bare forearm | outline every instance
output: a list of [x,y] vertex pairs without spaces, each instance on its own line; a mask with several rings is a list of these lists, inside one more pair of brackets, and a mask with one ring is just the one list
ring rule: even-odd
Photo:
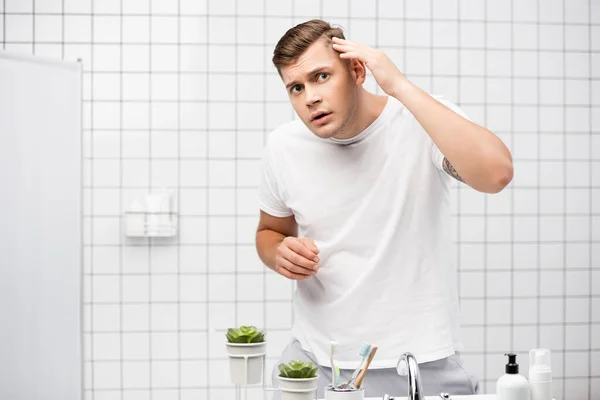
[[256,237],[256,246],[259,257],[266,266],[275,271],[276,261],[276,252],[277,248],[285,238],[285,235],[271,230],[266,229],[257,232]]
[[511,180],[513,175],[512,158],[510,152],[500,139],[493,133],[487,129],[467,120],[436,100],[406,79],[404,78],[393,95],[404,104],[422,126],[451,165],[444,165],[444,169],[456,178],[463,181],[478,191],[489,193],[496,193],[503,189]]

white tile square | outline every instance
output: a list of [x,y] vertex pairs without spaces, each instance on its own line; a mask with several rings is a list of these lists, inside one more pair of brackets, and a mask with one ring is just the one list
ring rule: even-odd
[[564,97],[563,81],[559,80],[551,79],[539,79],[539,103],[543,105],[553,105],[562,104]]
[[[56,44],[36,44],[35,48],[35,52],[36,56],[48,58],[59,59],[63,59],[62,55],[63,53],[62,49],[62,45]],[[0,23],[0,29],[2,29],[2,23]],[[0,34],[0,40],[2,40],[2,34]]]
[[207,328],[207,304],[195,304],[191,303],[185,304],[179,304],[180,314],[180,328],[182,331],[189,330],[202,330]]
[[[411,46],[421,46],[426,47],[431,46],[432,41],[431,36],[432,27],[430,22],[426,21],[406,21],[404,29],[406,36],[405,41],[402,45]],[[397,24],[396,30],[400,30],[402,28],[402,24]]]
[[264,72],[265,66],[271,70],[271,50],[269,47],[269,53],[265,53],[265,46],[247,46],[241,45],[237,47],[237,55],[234,48],[225,48],[219,52],[211,53],[211,57],[218,56],[223,59],[219,61],[215,60],[209,60],[215,62],[211,66],[211,71],[220,72],[225,72],[232,71],[237,64],[237,72]]
[[121,88],[120,76],[116,73],[106,73],[104,74],[95,74],[92,76],[93,92],[94,100],[120,100]]
[[181,0],[179,6],[181,15],[205,14],[208,14],[208,0]]
[[538,203],[539,205],[538,196],[538,189],[514,189],[514,210],[515,214],[534,214],[538,212]]
[[263,146],[264,140],[262,131],[244,131],[238,133],[236,142],[237,146],[237,153],[238,157],[245,158],[257,158],[261,157],[263,150]]
[[93,374],[94,389],[111,389],[119,387],[121,378],[121,367],[120,363],[115,361],[116,362],[108,362],[94,363]]
[[564,55],[562,53],[554,52],[552,53],[543,51],[539,53],[539,75],[542,77],[554,78],[558,78],[562,77],[564,73],[564,69],[563,67],[564,63],[563,59]]
[[544,1],[544,6],[539,9],[539,20],[542,22],[563,22],[563,2],[559,0],[550,0],[545,2]]
[[177,103],[165,102],[152,102],[151,105],[151,125],[153,129],[178,129],[178,119],[179,107]]
[[[480,50],[460,50],[460,75],[485,75],[485,52]],[[469,79],[477,79],[478,85],[483,88],[484,82],[478,78],[462,78],[463,81]],[[483,96],[480,96],[478,102],[483,102]],[[461,99],[463,102],[468,100]]]
[[503,216],[487,216],[487,230],[485,234],[482,233],[482,235],[478,241],[486,240],[490,242],[501,242],[508,241],[512,239],[511,225],[511,221],[509,217]]
[[92,328],[94,332],[114,332],[120,330],[120,311],[118,305],[100,305],[96,304],[92,306]]
[[460,241],[475,242],[480,242],[484,240],[485,225],[484,220],[480,217],[461,216],[460,222],[461,226],[460,236]]
[[66,15],[64,18],[64,38],[65,42],[71,43],[84,42],[86,43],[91,42],[92,37],[91,32],[92,22],[91,18],[87,16],[73,15]]
[[588,26],[578,25],[566,25],[564,28],[565,42],[564,44],[567,50],[573,50],[586,51],[590,49],[590,29]]
[[[236,249],[238,260],[243,260],[243,262],[238,263],[238,271],[253,272],[264,272],[266,267],[264,266],[262,262],[259,258],[255,248],[255,244],[245,245],[238,244]],[[267,269],[267,273],[271,270]]]
[[235,29],[231,28],[236,26],[235,18],[231,17],[218,17],[210,16],[208,19],[208,42],[211,44],[208,51],[214,51],[222,53],[235,50],[232,46],[218,46],[221,44],[232,44],[236,42]]
[[[150,125],[150,107],[149,103],[124,103],[120,106],[122,107],[122,129],[149,129]],[[141,148],[143,148],[145,153],[148,144]],[[144,136],[149,136],[145,132]],[[146,143],[150,142],[146,139]],[[138,153],[137,149],[134,153]],[[124,154],[125,156],[125,149]]]
[[92,161],[93,186],[96,187],[119,186],[120,180],[120,160],[111,160],[97,159]]
[[542,241],[559,241],[563,240],[563,229],[564,229],[562,217],[550,216],[541,216],[540,219],[540,227],[539,225],[540,239]]
[[[124,44],[122,47],[122,57],[123,71],[148,71],[150,68],[150,46],[137,44],[132,45]],[[124,75],[124,79],[125,77],[128,75]]]
[[[266,16],[266,32],[265,36],[266,38],[265,43],[273,47],[291,26],[291,18],[279,17],[270,17]],[[323,3],[324,7],[330,2],[325,2],[327,3]]]
[[[203,160],[180,160],[180,183],[182,187],[194,187],[205,186],[207,183],[207,161]],[[183,140],[182,143],[183,146]]]
[[534,298],[529,299],[513,299],[513,322],[519,324],[536,324],[538,316],[537,312],[538,308],[538,300]]
[[566,241],[586,241],[590,240],[590,220],[589,216],[566,216]]
[[486,63],[486,70],[487,74],[496,77],[507,77],[507,78],[512,76],[511,71],[512,53],[507,50],[498,50],[488,49],[486,52],[487,56]]
[[512,4],[512,16],[515,21],[526,22],[530,22],[537,21],[538,17],[538,2],[535,0],[521,0],[523,1],[516,2]]
[[[243,121],[247,121],[252,127],[252,129],[262,129],[271,130],[276,128],[282,124],[290,121],[296,118],[296,114],[292,107],[289,103],[272,103],[264,106],[261,104],[250,107],[240,108],[239,113],[238,120]],[[267,113],[266,111],[266,127],[261,121],[259,116],[264,114],[266,106]],[[252,114],[253,111],[258,114]]]
[[239,215],[244,215],[248,216],[255,215],[259,209],[258,200],[257,201],[258,192],[258,188],[237,188],[237,206],[236,213]]
[[503,22],[499,22],[497,23],[493,22],[487,24],[486,39],[486,47],[496,50],[501,49],[511,49],[511,37],[510,24]]
[[93,16],[93,41],[96,43],[119,43],[121,40],[121,22],[120,17],[114,16]]
[[461,298],[483,297],[484,291],[484,274],[480,272],[472,272],[459,272],[460,286],[460,294]]
[[151,301],[155,303],[156,302],[174,302],[178,301],[178,279],[176,275],[156,275],[151,277]]
[[208,83],[206,74],[179,74],[179,95],[181,101],[188,101],[207,100],[207,91]]
[[293,315],[291,302],[278,302],[276,303],[267,303],[266,308],[266,329],[291,329],[292,325],[292,315]]
[[177,17],[165,16],[152,16],[150,22],[150,39],[152,43],[161,44],[174,44],[178,43],[179,27]]
[[[122,74],[122,91],[121,95],[124,100],[144,100],[148,101],[150,98],[150,74],[137,72],[133,74]],[[142,108],[148,108],[147,104],[123,104],[123,114],[127,113],[128,114],[132,112],[128,106],[135,106],[139,109]],[[147,124],[150,117],[141,112],[136,117],[141,119],[144,118]],[[137,110],[133,109],[133,113]]]
[[456,75],[458,72],[458,51],[453,49],[437,49],[433,51],[433,73],[443,75]]
[[91,0],[63,0],[63,7],[65,14],[90,14],[92,9],[91,4]]
[[509,296],[511,292],[512,280],[510,272],[504,271],[489,271],[485,273],[486,281],[485,294],[487,298],[496,297],[504,297]]
[[124,389],[135,389],[147,387],[150,385],[150,378],[151,374],[150,369],[150,363],[143,361],[124,361],[122,364],[123,373],[122,380],[122,385]]
[[540,154],[539,154],[542,159],[557,159],[561,160],[564,159],[565,139],[562,135],[550,134],[540,134]]
[[150,18],[147,16],[134,16],[122,16],[122,39],[124,43],[148,43],[150,40]]
[[529,352],[530,349],[537,348],[538,328],[537,326],[514,326],[513,329],[513,346],[516,351]]
[[236,3],[236,9],[237,7],[236,14],[242,16],[254,16],[254,15],[258,16],[262,15],[264,8],[264,0],[250,0],[242,2]]
[[563,213],[565,209],[565,201],[564,197],[565,193],[564,189],[552,189],[540,188],[540,213],[545,214],[550,214]]
[[447,47],[454,48],[458,46],[458,34],[459,30],[458,25],[456,21],[433,21],[433,46],[446,48]]
[[571,161],[566,164],[566,184],[569,186],[588,186],[590,183],[590,168],[589,162],[585,161]]
[[[487,301],[486,316],[486,324],[510,324],[511,301],[508,299],[490,299]],[[499,327],[495,327],[495,329]]]
[[[539,48],[542,50],[563,50],[563,43],[564,39],[563,37],[564,31],[562,26],[553,24],[552,25],[540,24],[539,27]],[[542,67],[543,63],[540,63],[540,67]]]
[[590,296],[590,271],[566,271],[566,292],[567,296]]
[[543,324],[550,323],[563,323],[563,317],[564,303],[563,299],[549,298],[542,298],[540,301],[540,309],[539,322]]
[[590,191],[587,189],[570,189],[566,191],[566,212],[569,214],[587,214],[591,212],[590,207]]
[[[123,315],[123,324],[122,329],[127,332],[134,331],[144,331],[148,330],[150,326],[149,321],[149,305],[130,304],[132,305],[124,304],[121,306]],[[123,359],[134,358],[135,357],[128,357],[125,353],[125,341],[126,333],[123,337],[124,342],[123,351],[124,349]],[[144,347],[148,352],[148,344]]]
[[542,269],[560,269],[564,268],[563,257],[564,249],[562,244],[540,244],[540,265]]
[[[208,311],[209,315],[208,328],[211,330],[224,330],[238,325],[234,319],[235,313],[235,305],[232,301],[231,303],[215,303],[209,304],[209,308]],[[259,325],[258,321],[256,319],[252,319],[254,324]]]
[[[128,158],[142,158],[149,157],[149,136],[147,132],[137,131],[122,131],[122,156]],[[124,112],[124,116],[129,114]]]
[[[404,33],[405,29],[409,29],[403,27],[403,20],[380,20],[376,27],[378,31],[378,46],[403,46],[405,42]],[[414,21],[412,26],[414,27]]]
[[177,2],[173,2],[168,0],[151,0],[150,5],[153,14],[178,14],[178,10],[179,6]]
[[460,24],[460,43],[461,47],[475,48],[481,48],[485,47],[485,40],[486,36],[485,31],[485,25],[481,22],[477,22],[465,21]]
[[[151,158],[176,158],[178,155],[178,131],[152,131],[150,135],[151,149]],[[152,171],[154,173],[158,172],[154,167]]]
[[[263,23],[265,18],[261,17],[237,17],[236,34],[236,44],[246,44],[250,43],[255,44],[260,44],[264,42],[265,33]],[[304,4],[298,2],[295,4]]]
[[173,246],[152,246],[151,249],[151,266],[150,268],[152,273],[174,273],[177,271],[178,255],[177,248]]
[[90,255],[92,264],[90,271],[96,275],[99,274],[118,273],[120,264],[119,259],[119,250],[117,247],[107,246],[108,247],[100,246],[95,246],[91,248]]
[[120,118],[121,112],[120,107],[118,102],[111,103],[107,102],[105,103],[93,103],[93,109],[92,122],[95,129],[118,129],[120,124]]
[[152,330],[167,331],[178,331],[178,321],[177,304],[151,304],[150,309],[151,313],[150,320]]
[[224,187],[235,186],[236,182],[236,164],[234,161],[224,160],[209,160],[208,165],[209,172],[209,176],[208,185],[211,187]]
[[[187,46],[181,45],[181,50],[179,51],[177,45],[164,44],[162,45],[155,45],[150,48],[150,70],[158,72],[178,72],[179,70],[186,71],[186,65],[184,62],[184,58],[186,55]],[[146,62],[147,59],[143,61]],[[148,68],[143,69],[147,70]]]
[[197,129],[195,130],[204,129],[207,127],[207,114],[206,105],[202,103],[179,103],[179,127],[182,129]]
[[[566,123],[566,127],[567,131],[572,132],[587,133],[590,129],[589,120],[590,122],[590,109],[578,107],[571,107],[567,106],[566,111],[565,117]],[[592,131],[594,128],[594,124],[592,120]]]
[[150,89],[152,100],[159,101],[169,101],[178,99],[178,75],[171,73],[165,74],[152,74],[150,80]]
[[119,278],[114,276],[92,276],[92,301],[99,303],[110,303],[119,302],[120,294],[120,285]]
[[151,334],[151,340],[152,358],[157,360],[161,360],[178,359],[178,350],[179,342],[177,333],[168,333],[156,332]]
[[461,329],[461,336],[464,344],[466,352],[480,352],[484,351],[484,342],[485,332],[483,328],[479,327],[474,327],[462,326]]
[[[231,247],[227,246],[209,246],[208,251],[208,268],[210,272],[215,272],[219,273],[232,272],[236,271],[236,253]],[[246,263],[242,263],[240,266],[240,271],[242,268]],[[244,258],[238,257],[239,260]]]
[[538,84],[537,80],[531,79],[515,79],[513,87],[513,99],[514,103],[519,104],[534,105],[538,104]]
[[236,239],[235,235],[236,231],[236,222],[234,217],[223,217],[221,218],[209,218],[209,235],[208,242],[211,244],[234,244]]
[[207,204],[208,203],[206,189],[189,189],[180,189],[179,198],[179,209],[181,215],[206,215],[208,209]]
[[179,282],[180,301],[185,302],[205,302],[208,300],[207,289],[207,277],[204,275],[188,275],[184,276],[182,275]]
[[237,233],[237,242],[241,244],[250,245],[254,244],[255,242],[256,227],[258,226],[259,219],[258,214],[250,217],[242,216],[238,216]]
[[568,243],[566,246],[566,268],[589,268],[592,264],[590,259],[591,255],[590,247],[590,243]]
[[149,168],[149,160],[138,160],[128,159],[122,161],[122,185],[128,187],[145,187],[149,186],[150,175]]
[[204,332],[180,332],[179,337],[180,337],[181,355],[182,359],[193,359],[206,358],[208,350],[207,349],[207,338],[208,334]]
[[[237,313],[237,325],[246,324],[244,325],[254,324],[258,327],[265,326],[265,318],[264,305],[259,303],[236,303]],[[288,325],[288,330],[292,326]]]
[[261,169],[260,160],[239,160],[237,163],[237,181],[239,185],[244,186],[251,186],[258,187],[260,183]]
[[[237,280],[237,301],[264,301],[266,288],[265,288],[263,275],[261,274],[239,273],[236,278]],[[268,314],[269,310],[267,310]]]
[[206,385],[207,374],[208,368],[207,361],[182,361],[180,365],[180,379],[182,387],[201,387]]
[[559,270],[542,270],[540,273],[540,295],[545,296],[560,296],[564,295],[565,290],[564,277],[564,272]]
[[124,246],[121,248],[122,256],[122,272],[127,273],[148,273],[149,269],[149,251],[147,247],[143,246]]
[[512,18],[512,5],[505,2],[499,2],[492,0],[487,0],[486,5],[486,19],[493,21],[510,21]]
[[[587,378],[590,372],[589,369],[589,352],[565,352],[565,377],[574,377]],[[574,388],[578,385],[571,385],[572,388]],[[567,385],[570,383],[567,379],[566,383]]]
[[537,77],[538,73],[538,56],[536,52],[530,51],[517,51],[519,50],[513,52],[513,71],[514,75],[521,77]]
[[[372,18],[376,17],[377,7],[376,5],[370,2],[365,2],[361,0],[351,0],[347,3],[349,3],[350,11],[349,15],[352,17],[367,17]],[[334,11],[334,15],[341,16],[341,15]],[[385,8],[389,5],[384,5]]]
[[485,350],[489,352],[499,352],[511,347],[511,329],[507,326],[497,326],[492,329],[488,329],[485,331],[486,339],[486,346]]
[[[529,269],[535,268],[538,264],[537,245],[533,244],[525,243],[515,243],[513,245],[512,266],[516,269],[524,270]],[[511,266],[510,261],[506,266]]]
[[540,326],[540,339],[539,346],[543,348],[547,348],[551,350],[564,350],[564,334],[562,326]]
[[293,291],[293,282],[273,272],[267,274],[265,278],[265,284],[264,288],[265,292],[265,301],[274,300],[291,300]]
[[119,216],[121,212],[120,201],[120,189],[94,189],[92,194],[93,198],[92,208],[94,216]]
[[[352,21],[352,25],[353,31],[352,36],[347,38],[353,41],[359,43],[369,46],[374,47],[378,45],[377,40],[377,36],[378,28],[376,22],[373,20],[366,20],[358,19]],[[399,32],[402,28],[402,24],[396,24],[395,32]]]
[[179,370],[177,361],[152,361],[151,364],[152,377],[151,386],[154,388],[176,388],[179,384]]
[[29,15],[13,15],[9,14],[4,16],[4,37],[7,42],[33,42],[33,16]]
[[456,19],[458,16],[458,0],[432,0],[432,17],[435,19]]
[[236,101],[236,79],[229,74],[220,74],[214,73],[208,75],[208,101]]
[[406,70],[402,72],[409,74],[431,74],[431,51],[427,49],[421,49],[407,48],[406,51]]
[[180,230],[179,235],[181,244],[202,244],[206,243],[207,230],[206,225],[206,219],[201,217],[191,217],[187,216],[180,218]]
[[225,215],[231,216],[235,214],[236,202],[236,189],[227,189],[211,188],[208,192],[208,213],[212,216],[216,215],[227,216]]
[[486,265],[485,266],[484,246],[480,244],[461,244],[458,249],[459,253],[460,261],[459,270],[478,270],[485,269]]
[[128,0],[122,0],[121,3],[122,14],[126,15],[131,14],[150,14],[150,1]]
[[[445,97],[454,102],[456,102],[459,96],[458,93],[458,78],[453,78],[435,77],[436,72],[435,69],[437,63],[436,58],[435,59],[437,50],[434,50],[434,76],[432,82],[432,91],[438,93],[442,93]],[[453,53],[457,55],[457,52],[453,52]]]
[[4,10],[8,13],[33,13],[34,9],[34,5],[33,0],[5,0],[4,6]]
[[513,277],[512,284],[513,296],[539,296],[537,284],[539,275],[537,271],[513,271]]
[[425,18],[430,18],[432,15],[431,6],[430,2],[424,2],[416,0],[405,0],[404,7],[404,14],[407,19],[416,18],[420,19]]
[[590,20],[590,6],[593,2],[591,3],[584,0],[575,0],[568,3],[564,6],[564,21],[567,23],[588,23]]
[[565,53],[565,74],[567,78],[573,77],[578,78],[590,78],[590,69],[589,54],[585,52],[573,53]]
[[36,43],[61,42],[62,40],[62,17],[57,15],[36,15],[34,20],[35,26],[35,39]]
[[518,216],[514,218],[513,227],[514,231],[513,235],[513,239],[518,242],[527,242],[536,241],[539,235],[538,230],[537,217],[529,216]]
[[93,53],[93,68],[97,71],[105,71],[103,72],[113,71],[117,72],[121,70],[121,58],[120,47],[119,45],[105,44],[100,44],[98,45],[93,45],[92,49]]
[[150,283],[149,276],[137,275],[126,275],[121,278],[122,284],[122,299],[123,303],[144,302],[150,302]]
[[563,187],[565,180],[563,166],[563,162],[549,161],[540,161],[540,185],[546,187]]
[[484,302],[479,299],[465,299],[461,297],[460,303],[461,315],[461,323],[463,326],[467,326],[471,324],[475,324],[479,325],[484,323]]
[[[276,82],[275,78],[279,79],[278,77],[271,75],[271,79],[268,77],[260,75],[245,75],[241,74],[237,81],[235,95],[237,100],[242,101],[264,101],[266,95],[266,99],[271,100],[287,101],[287,95],[280,80]],[[275,82],[276,86],[270,86]]]
[[471,190],[460,190],[459,196],[460,202],[460,212],[464,214],[479,214],[483,215],[485,207],[485,195],[480,192],[475,191]]
[[93,14],[120,14],[121,4],[121,0],[109,0],[101,2],[92,2],[93,6]]
[[195,17],[183,16],[178,18],[179,28],[179,42],[182,43],[194,44],[205,43],[207,42],[208,28],[208,21],[207,17]]

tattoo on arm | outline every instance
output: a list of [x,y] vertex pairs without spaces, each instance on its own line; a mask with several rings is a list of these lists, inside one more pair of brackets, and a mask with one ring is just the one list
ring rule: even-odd
[[463,179],[454,168],[450,163],[447,158],[444,157],[443,162],[443,167],[444,171],[457,180],[464,183]]

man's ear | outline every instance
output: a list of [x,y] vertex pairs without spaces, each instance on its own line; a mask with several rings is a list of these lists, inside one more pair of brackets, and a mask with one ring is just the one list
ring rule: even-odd
[[358,86],[362,85],[366,79],[366,68],[365,64],[361,61],[357,59],[349,59],[349,67],[352,78],[355,84]]

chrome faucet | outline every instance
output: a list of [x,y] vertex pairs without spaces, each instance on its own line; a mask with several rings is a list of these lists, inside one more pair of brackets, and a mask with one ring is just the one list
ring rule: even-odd
[[421,383],[419,369],[417,361],[413,354],[406,352],[399,359],[396,368],[399,375],[408,377],[408,400],[424,400],[424,394]]

